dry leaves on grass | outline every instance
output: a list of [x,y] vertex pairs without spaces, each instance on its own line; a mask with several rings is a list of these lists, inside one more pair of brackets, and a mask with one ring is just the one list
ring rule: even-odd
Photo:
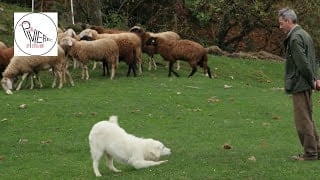
[[251,156],[247,159],[252,162],[256,162],[256,160],[255,156]]
[[28,139],[19,139],[19,144],[24,144],[28,143]]
[[19,106],[20,109],[24,109],[28,106],[26,104],[22,104],[20,105]]
[[229,150],[233,148],[232,147],[230,144],[226,143],[223,145],[223,149]]
[[52,140],[50,139],[42,141],[41,140],[41,144],[51,144],[52,142]]
[[208,98],[208,102],[210,102],[215,103],[220,102],[220,98],[219,100],[216,96],[211,96],[213,97]]

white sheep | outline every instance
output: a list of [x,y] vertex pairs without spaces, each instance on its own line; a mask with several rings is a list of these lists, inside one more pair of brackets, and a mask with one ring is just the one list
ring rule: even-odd
[[208,66],[208,54],[207,50],[203,46],[196,42],[189,40],[171,40],[160,37],[150,37],[146,42],[147,45],[152,45],[156,48],[156,52],[157,52],[165,59],[163,60],[169,61],[169,72],[168,76],[171,76],[171,73],[174,73],[177,77],[179,76],[173,69],[173,64],[178,60],[180,60],[187,61],[192,68],[192,70],[188,77],[191,77],[197,70],[197,65],[204,68],[204,72],[208,74],[209,78],[212,78],[211,74],[210,69]]
[[98,34],[96,30],[90,29],[84,29],[79,35],[80,39],[92,38],[93,39],[113,39],[117,44],[119,48],[119,60],[122,60],[126,62],[129,66],[128,72],[127,75],[128,77],[130,74],[130,69],[132,69],[135,76],[135,63],[138,63],[139,72],[141,75],[142,71],[142,58],[141,41],[139,37],[135,34],[129,32],[125,33],[113,34]]
[[[68,71],[65,67],[66,66],[65,61],[65,53],[63,49],[58,45],[58,56],[16,56],[11,59],[9,64],[3,73],[3,77],[1,81],[1,85],[7,94],[12,94],[12,88],[13,80],[18,76],[27,73],[36,73],[42,70],[46,70],[51,69],[54,75],[54,79],[52,85],[53,89],[56,85],[56,81],[59,77],[59,84],[58,88],[63,88],[63,73],[66,73],[69,77],[70,82],[73,87],[74,83]],[[21,83],[25,80],[22,78]],[[23,76],[26,77],[28,76]]]
[[[145,44],[148,38],[149,39],[151,37],[162,37],[162,38],[174,40],[181,39],[179,35],[175,32],[171,31],[159,32],[158,33],[146,32],[140,27],[138,26],[134,26],[128,31],[135,33],[141,38],[142,44],[142,52],[146,53],[148,56],[148,60],[149,64],[148,68],[149,72],[152,68],[152,63],[156,71],[157,67],[156,63],[154,59],[154,54],[157,54],[157,52],[155,52],[155,47],[153,46],[147,45]],[[177,70],[181,69],[180,68],[180,64],[178,60],[177,62]]]
[[[118,46],[114,40],[110,39],[100,39],[92,41],[78,41],[70,37],[66,37],[62,39],[61,40],[60,44],[67,54],[76,59],[80,62],[82,63],[82,79],[84,79],[88,80],[89,78],[88,68],[87,66],[89,59],[92,59],[96,61],[102,61],[103,63],[107,63],[111,64],[111,69],[112,67],[110,79],[114,79],[116,68],[117,70],[119,59],[119,50]],[[105,76],[105,66],[103,66],[103,73]]]

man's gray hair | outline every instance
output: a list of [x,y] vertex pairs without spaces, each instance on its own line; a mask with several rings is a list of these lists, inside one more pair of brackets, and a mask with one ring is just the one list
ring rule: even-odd
[[278,16],[283,18],[285,20],[291,19],[294,24],[296,24],[298,20],[297,17],[296,13],[294,12],[295,11],[289,8],[284,8],[280,10],[278,14]]

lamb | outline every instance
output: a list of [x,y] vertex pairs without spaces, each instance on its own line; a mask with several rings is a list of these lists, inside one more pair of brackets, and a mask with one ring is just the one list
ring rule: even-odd
[[142,63],[142,57],[141,42],[140,38],[136,35],[132,33],[126,32],[128,33],[110,34],[98,34],[96,30],[90,29],[85,29],[79,35],[82,41],[82,39],[90,38],[95,39],[100,39],[104,38],[109,39],[113,39],[117,44],[119,48],[119,60],[121,60],[125,61],[128,65],[129,66],[127,76],[129,76],[132,69],[134,76],[136,76],[135,69],[135,64],[138,63],[139,71],[141,75],[142,71],[141,67]]
[[[105,64],[108,59],[108,61],[111,65],[112,71],[111,69],[111,73],[110,80],[114,79],[116,68],[117,70],[119,59],[119,50],[118,46],[114,40],[110,39],[100,39],[92,41],[78,41],[70,37],[66,37],[61,40],[60,44],[66,52],[69,55],[74,58],[75,58],[82,63],[82,79],[86,79],[87,80],[89,79],[89,75],[87,66],[89,59],[93,59],[97,61],[101,61]],[[103,73],[105,76],[105,68],[103,68]]]
[[[65,73],[69,76],[69,79],[72,86],[74,86],[74,84],[69,72],[65,68],[65,53],[63,49],[59,46],[58,47],[58,56],[16,56],[11,59],[9,64],[5,70],[3,74],[3,77],[1,81],[1,84],[3,88],[7,94],[13,94],[11,90],[12,90],[12,85],[13,79],[20,75],[27,73],[31,73],[38,72],[42,70],[47,70],[52,68],[53,73],[54,75],[54,79],[52,85],[53,89],[56,85],[56,81],[58,76],[60,81],[58,88],[62,88],[63,86],[63,81],[62,74]],[[20,80],[23,81],[24,79]]]
[[173,73],[178,77],[179,76],[173,69],[173,64],[177,61],[175,60],[180,60],[187,61],[190,65],[192,68],[192,70],[188,77],[191,77],[197,70],[197,65],[204,68],[204,72],[208,74],[209,78],[212,78],[209,66],[208,65],[208,53],[206,49],[201,45],[200,44],[190,40],[171,40],[160,37],[151,37],[146,41],[146,45],[153,45],[158,53],[165,59],[163,60],[169,61],[169,72],[168,76],[170,77],[172,72]]
[[[180,36],[176,33],[172,31],[158,32],[160,33],[145,32],[142,28],[138,26],[134,26],[128,31],[135,33],[141,38],[142,44],[142,52],[146,53],[149,57],[148,59],[149,63],[148,70],[150,71],[152,68],[152,64],[153,64],[155,71],[157,68],[157,66],[155,61],[153,57],[157,52],[155,52],[155,48],[154,46],[150,46],[145,44],[148,38],[153,37],[162,37],[166,39],[170,39],[175,40],[180,39]],[[177,70],[181,69],[180,68],[180,64],[178,60],[177,62]]]

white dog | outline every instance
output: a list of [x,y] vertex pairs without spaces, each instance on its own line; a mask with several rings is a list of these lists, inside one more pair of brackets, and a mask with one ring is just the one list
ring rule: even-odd
[[160,165],[168,160],[158,161],[160,156],[167,155],[171,155],[171,150],[163,145],[162,143],[156,140],[140,138],[133,135],[129,134],[123,129],[118,125],[118,120],[117,116],[111,116],[108,121],[102,121],[95,124],[92,128],[89,135],[89,142],[91,154],[93,161],[93,169],[96,176],[101,176],[100,172],[98,168],[100,159],[105,153],[107,157],[107,166],[111,171],[116,172],[122,172],[115,168],[113,164],[113,159],[120,163],[132,165],[135,169],[146,168],[151,166]]

